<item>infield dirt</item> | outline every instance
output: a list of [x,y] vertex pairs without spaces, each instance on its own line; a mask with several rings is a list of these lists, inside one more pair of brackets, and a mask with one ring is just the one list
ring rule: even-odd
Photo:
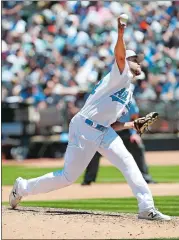
[[174,217],[170,222],[164,222],[141,220],[137,220],[137,215],[131,214],[122,214],[87,211],[70,210],[46,208],[28,208],[20,207],[16,210],[12,210],[7,207],[3,207],[2,210],[3,217],[2,218],[2,238],[5,239],[125,239],[134,239],[157,238],[164,238],[179,237],[179,217]]

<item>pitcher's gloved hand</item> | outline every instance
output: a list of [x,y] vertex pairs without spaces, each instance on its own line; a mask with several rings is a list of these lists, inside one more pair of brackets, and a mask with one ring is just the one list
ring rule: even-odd
[[134,121],[134,126],[137,131],[137,133],[141,136],[147,129],[148,131],[148,127],[154,123],[157,119],[159,115],[157,112],[152,112],[148,114],[144,117],[139,118],[135,120]]

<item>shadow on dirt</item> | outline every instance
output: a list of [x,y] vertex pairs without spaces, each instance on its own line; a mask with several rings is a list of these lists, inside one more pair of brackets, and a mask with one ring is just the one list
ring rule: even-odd
[[120,214],[110,213],[94,211],[75,210],[63,209],[55,210],[51,209],[46,210],[46,208],[37,208],[37,206],[34,210],[34,208],[24,207],[19,207],[21,208],[13,209],[9,208],[7,209],[11,211],[24,212],[31,212],[40,214],[49,215],[88,215],[105,216],[122,217],[122,215]]
[[52,211],[51,210],[49,211],[44,212],[51,215],[82,215],[80,214],[87,215],[92,215],[107,216],[112,216],[119,217],[122,215],[118,214],[102,213],[95,212],[85,211],[68,211],[64,210]]
[[9,208],[7,209],[11,211],[24,212],[34,212],[38,213],[43,212],[38,210],[32,209],[28,209],[24,208],[20,209],[19,208],[15,209]]

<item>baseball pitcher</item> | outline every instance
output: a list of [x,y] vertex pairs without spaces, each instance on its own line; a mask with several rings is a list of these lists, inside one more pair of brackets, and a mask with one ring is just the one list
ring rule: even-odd
[[143,118],[139,118],[133,122],[121,123],[117,122],[117,119],[130,109],[132,94],[130,84],[133,78],[141,73],[141,69],[140,64],[143,59],[143,55],[137,55],[133,50],[126,50],[123,37],[127,19],[127,16],[123,14],[118,19],[118,37],[115,49],[115,61],[110,72],[99,82],[91,93],[81,111],[74,116],[71,121],[69,127],[69,141],[65,156],[65,162],[64,167],[61,171],[52,172],[40,177],[28,180],[20,178],[17,178],[9,197],[9,201],[12,208],[16,208],[23,196],[27,196],[33,194],[45,193],[65,187],[76,181],[86,168],[94,155],[97,151],[105,157],[121,171],[133,192],[134,196],[137,198],[139,211],[138,218],[153,220],[170,220],[170,217],[159,212],[155,207],[151,192],[132,156],[125,147],[121,139],[114,130],[130,129],[134,128],[141,134],[157,117],[158,113],[152,113]]

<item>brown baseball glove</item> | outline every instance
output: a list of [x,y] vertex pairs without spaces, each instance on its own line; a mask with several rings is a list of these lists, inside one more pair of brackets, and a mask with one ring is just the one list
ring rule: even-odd
[[134,121],[134,126],[137,131],[137,133],[141,136],[147,129],[149,132],[148,127],[151,125],[156,121],[159,115],[157,112],[152,112],[148,114],[144,117],[139,118],[135,120]]

